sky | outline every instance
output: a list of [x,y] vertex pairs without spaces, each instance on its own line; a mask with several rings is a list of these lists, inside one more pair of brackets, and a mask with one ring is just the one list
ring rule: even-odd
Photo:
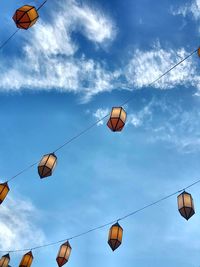
[[[114,220],[187,186],[200,178],[199,156],[200,152],[200,58],[195,54],[155,84],[148,86],[151,82],[199,46],[200,30],[200,0],[164,0],[160,1],[140,0],[87,0],[49,0],[39,12],[40,16],[36,24],[27,31],[20,30],[0,52],[0,173],[1,181],[5,181],[31,164],[40,160],[43,155],[49,153],[109,112],[113,106],[119,106],[131,97],[130,102],[124,107],[127,113],[127,121],[122,133],[113,133],[107,128],[105,120],[57,153],[58,163],[52,176],[41,180],[38,175],[36,166],[9,183],[10,193],[0,208],[0,251],[29,248],[67,238]],[[114,253],[107,244],[109,226],[79,238],[71,240],[72,252],[67,266],[88,267],[124,266],[157,267],[200,267],[200,233],[199,229],[200,211],[199,184],[187,190],[193,196],[196,214],[188,221],[181,217],[177,208],[177,196],[173,197],[120,222],[124,230],[122,244]],[[16,9],[27,3],[38,7],[42,1],[29,1],[1,1],[0,8],[1,40],[2,44],[16,29],[12,17]],[[33,250],[34,260],[32,266],[57,266],[56,259],[59,245]],[[11,266],[18,266],[23,253],[11,253]]]

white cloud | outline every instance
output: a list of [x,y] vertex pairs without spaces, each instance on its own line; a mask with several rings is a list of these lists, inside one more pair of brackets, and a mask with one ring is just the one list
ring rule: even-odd
[[106,69],[106,64],[87,58],[84,54],[77,56],[76,54],[79,49],[78,44],[73,41],[71,36],[74,31],[79,32],[96,45],[105,46],[115,38],[116,32],[114,24],[110,18],[99,11],[86,5],[80,5],[74,0],[70,0],[66,5],[62,5],[57,13],[56,17],[49,23],[45,22],[40,19],[32,29],[32,36],[26,40],[26,45],[22,47],[23,55],[21,58],[13,58],[13,63],[11,68],[0,65],[1,70],[0,79],[0,88],[3,90],[12,90],[16,91],[27,88],[37,90],[45,90],[56,89],[62,91],[80,93],[84,95],[86,101],[93,95],[103,91],[109,91],[113,89],[113,81],[120,76],[120,72],[116,71],[112,72]]
[[0,250],[8,250],[25,248],[36,245],[44,243],[45,239],[45,236],[42,230],[36,224],[37,220],[36,218],[40,219],[40,213],[33,205],[29,200],[20,198],[15,196],[13,200],[9,195],[1,206],[0,211],[0,218],[1,216],[0,225],[0,232],[2,233],[0,236]]
[[[154,46],[152,50],[148,51],[144,51],[137,49],[133,55],[126,69],[126,77],[130,85],[131,84],[137,88],[141,88],[150,84],[165,72],[187,55],[188,54],[183,47],[177,51],[171,49],[167,50],[162,49],[159,43]],[[152,85],[156,88],[161,89],[167,89],[172,88],[178,85],[182,85],[186,86],[191,85],[195,85],[199,87],[199,76],[197,76],[196,65],[191,57],[184,62],[174,69],[169,73],[163,77],[157,82]]]
[[99,121],[97,125],[99,126],[104,124],[105,121],[100,119],[104,118],[108,113],[109,115],[110,111],[108,108],[104,109],[100,108],[96,110],[93,114],[93,116],[98,120],[102,120],[100,121]]
[[188,15],[193,15],[193,17],[195,20],[199,20],[200,18],[200,0],[194,0],[190,1],[190,3],[185,4],[182,6],[181,6],[178,8],[177,9],[173,7],[171,11],[172,14],[175,15],[183,15],[181,16],[186,17]]
[[133,113],[131,112],[128,113],[127,123],[134,126],[136,128],[140,128],[148,133],[147,142],[164,142],[170,149],[174,148],[181,153],[192,153],[199,152],[200,148],[200,134],[199,136],[200,128],[200,123],[199,119],[200,113],[198,109],[194,107],[189,110],[185,110],[178,101],[175,103],[168,103],[164,100],[154,98],[139,111]]

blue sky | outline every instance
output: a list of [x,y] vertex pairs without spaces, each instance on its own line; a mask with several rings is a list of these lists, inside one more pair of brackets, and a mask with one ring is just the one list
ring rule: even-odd
[[[132,96],[132,101],[125,107],[128,117],[126,126],[122,133],[111,133],[104,122],[57,153],[58,164],[52,177],[42,180],[38,177],[37,168],[33,168],[10,183],[10,193],[0,209],[0,250],[19,249],[44,244],[69,237],[122,216],[147,204],[186,186],[199,178],[200,134],[200,74],[199,59],[196,54],[152,87],[148,87],[149,83],[199,46],[200,0],[182,1],[119,0],[103,1],[53,0],[47,2],[44,8],[40,10],[40,19],[29,31],[20,31],[0,52],[0,153],[0,172],[3,182],[25,167],[41,158],[43,154],[52,152],[55,148],[110,111],[111,107],[119,105]],[[108,229],[103,229],[71,241],[72,253],[68,266],[97,267],[103,266],[178,267],[200,267],[199,194],[199,185],[188,190],[193,196],[196,213],[188,222],[178,214],[176,196],[120,223],[124,230],[123,245],[113,253],[107,243]],[[13,0],[1,2],[1,38],[2,42],[15,31],[15,26],[11,18],[16,8],[26,4],[39,5],[40,1],[25,2]],[[34,261],[32,266],[56,266],[55,258],[60,245],[33,251]],[[19,264],[22,253],[11,255],[11,267]]]

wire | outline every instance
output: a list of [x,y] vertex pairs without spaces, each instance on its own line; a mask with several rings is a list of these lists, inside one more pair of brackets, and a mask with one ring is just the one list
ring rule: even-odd
[[187,189],[192,187],[200,183],[200,179],[198,180],[184,188],[176,191],[175,192],[161,198],[154,202],[150,203],[143,207],[133,211],[123,216],[109,222],[83,232],[67,238],[53,242],[42,245],[29,248],[14,250],[0,250],[0,253],[10,253],[21,252],[37,250],[38,249],[47,247],[59,244],[60,243],[78,238],[86,235],[90,233],[101,229],[120,221],[122,221],[134,215],[160,203],[172,197],[173,196],[183,192]]
[[47,0],[43,2],[37,9],[37,12],[39,10],[46,4]]
[[0,50],[3,49],[4,46],[14,37],[19,30],[18,28],[6,41],[3,41],[5,42],[1,44],[0,49]]
[[[64,142],[64,143],[57,148],[55,149],[53,153],[55,153],[62,149],[62,148],[71,143],[83,135],[98,124],[98,123],[102,121],[110,115],[108,114],[107,114],[83,130],[73,137]],[[179,65],[181,64],[189,58],[195,53],[199,50],[197,49],[196,49],[180,61],[174,65],[169,69],[157,78],[148,85],[149,86],[153,85],[155,83],[166,75]],[[37,164],[38,163],[33,163],[35,164],[32,164],[23,170],[21,171],[16,175],[15,175],[6,181],[8,182],[14,180],[14,179],[22,174]],[[120,105],[123,106],[127,104],[127,103],[131,101],[134,97],[133,96],[129,98],[124,102]],[[43,5],[46,1],[42,4]]]
[[[147,85],[150,86],[152,85],[161,79],[166,75],[172,71],[174,69],[185,61],[198,51],[198,49],[196,49],[180,61],[174,65],[172,67],[162,74],[157,78],[149,84]],[[131,97],[125,101],[122,105],[123,106],[129,102],[134,98],[132,97]]]

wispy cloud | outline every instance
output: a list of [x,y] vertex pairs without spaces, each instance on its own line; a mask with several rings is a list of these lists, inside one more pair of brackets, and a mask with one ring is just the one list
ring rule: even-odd
[[44,243],[45,239],[45,235],[43,231],[38,227],[36,218],[41,216],[39,212],[29,200],[20,198],[15,196],[15,199],[13,199],[8,196],[8,197],[5,201],[1,206],[0,211],[0,218],[1,216],[0,225],[0,229],[1,233],[0,240],[0,249],[3,250],[21,249],[22,248],[30,247],[30,245],[36,245]]
[[[165,50],[157,43],[152,50],[148,51],[144,51],[137,49],[136,50],[127,66],[125,74],[130,85],[131,83],[134,87],[139,88],[147,86],[155,80],[174,65],[182,59],[188,54],[184,48],[175,51],[171,49]],[[185,86],[190,85],[194,83],[199,86],[199,78],[196,77],[197,73],[192,57],[174,69],[164,77],[157,82],[153,84],[154,87],[160,89],[169,89],[179,85]]]
[[80,56],[76,54],[79,50],[79,46],[76,42],[72,40],[72,32],[79,32],[96,45],[101,46],[105,46],[115,38],[116,33],[116,29],[112,20],[101,12],[86,5],[80,4],[74,0],[71,0],[65,5],[59,8],[56,18],[50,22],[46,22],[39,20],[36,26],[32,30],[32,34],[31,38],[27,39],[23,49],[23,56],[20,58],[13,58],[13,63],[11,68],[2,64],[1,68],[0,83],[1,90],[13,90],[17,91],[23,89],[45,90],[56,89],[61,91],[76,92],[84,94],[87,98],[99,92],[113,90],[112,81],[120,75],[118,71],[113,72],[106,70],[105,64],[86,57],[82,52]]
[[108,113],[109,115],[110,110],[108,108],[104,109],[100,108],[96,110],[93,114],[93,115],[97,120],[101,120],[97,125],[100,126],[98,125],[103,125],[104,123],[104,121],[102,120],[101,119],[107,115]]
[[188,15],[193,15],[193,17],[195,20],[199,20],[200,18],[200,1],[198,0],[192,0],[194,1],[190,1],[190,3],[184,4],[181,6],[180,6],[177,8],[172,7],[171,12],[174,15],[183,15],[181,16],[186,17]]
[[[98,9],[85,4],[81,4],[74,0],[66,1],[66,5],[58,6],[57,16],[49,22],[40,19],[37,24],[33,27],[31,32],[24,45],[22,43],[22,56],[12,58],[12,65],[8,66],[3,60],[0,64],[0,91],[19,91],[24,89],[35,90],[57,90],[61,92],[72,92],[80,95],[83,101],[89,101],[94,95],[119,89],[130,90],[138,89],[149,85],[155,79],[189,53],[183,47],[175,51],[172,49],[163,49],[158,41],[148,52],[138,49],[133,50],[130,60],[112,70],[105,60],[99,60],[88,57],[73,38],[73,33],[78,32],[85,36],[85,37],[96,46],[103,48],[114,41],[117,32],[115,24],[111,18]],[[196,61],[190,58],[164,77],[153,86],[158,89],[166,89],[173,88],[178,85],[189,86],[195,86],[198,90],[200,87],[200,77],[198,73]],[[135,121],[136,125],[140,121]]]
[[[196,106],[186,111],[179,100],[175,103],[168,101],[165,99],[155,97],[147,104],[142,104],[142,107],[138,110],[132,111],[129,107],[125,107],[128,114],[127,118],[126,127],[133,127],[145,132],[148,132],[148,137],[146,138],[146,142],[154,143],[157,142],[161,142],[165,144],[169,149],[175,149],[181,153],[195,153],[200,151],[200,120],[199,122],[200,112]],[[108,114],[109,109],[107,108],[104,109],[100,108],[93,113],[93,117],[100,119],[106,114]],[[99,125],[103,125],[102,121]]]

